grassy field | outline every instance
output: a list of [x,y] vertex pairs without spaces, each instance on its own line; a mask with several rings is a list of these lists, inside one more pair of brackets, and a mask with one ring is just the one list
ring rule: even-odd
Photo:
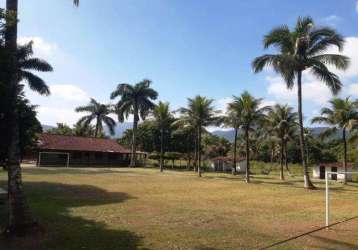
[[[206,173],[199,179],[194,173],[185,171],[166,171],[162,174],[156,169],[109,169],[105,168],[87,169],[58,169],[25,167],[23,172],[26,192],[33,213],[43,229],[41,233],[26,239],[18,239],[10,241],[0,237],[0,249],[161,249],[256,249],[321,226],[324,222],[324,191],[322,182],[315,182],[320,189],[313,191],[303,190],[300,177],[290,178],[283,182],[278,179],[275,171],[270,175],[253,175],[252,184],[245,184],[242,176],[231,176],[226,174]],[[348,222],[340,224],[329,230],[324,230],[296,240],[291,241],[274,249],[358,249],[358,218]],[[332,221],[358,216],[358,183],[344,187],[340,184],[334,184],[332,194]],[[5,224],[6,204],[0,204],[0,231]],[[0,187],[6,187],[6,174],[0,170]]]

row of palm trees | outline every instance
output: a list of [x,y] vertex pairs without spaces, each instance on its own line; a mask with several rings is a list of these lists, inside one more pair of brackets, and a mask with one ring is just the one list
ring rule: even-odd
[[[242,130],[245,140],[245,154],[247,161],[246,182],[250,182],[250,141],[251,133],[260,128],[265,131],[264,139],[272,141],[272,151],[278,143],[280,150],[280,178],[284,181],[284,164],[288,168],[287,143],[298,135],[299,121],[299,114],[291,107],[287,105],[262,106],[262,99],[254,97],[246,91],[239,96],[233,96],[233,100],[228,105],[225,115],[214,108],[213,100],[199,95],[193,98],[188,98],[187,106],[171,112],[169,103],[161,102],[157,105],[152,102],[159,96],[156,91],[151,88],[149,79],[133,85],[125,84],[119,84],[117,88],[112,94],[112,98],[121,97],[114,109],[109,105],[100,104],[92,99],[90,105],[77,108],[77,112],[91,112],[79,120],[87,127],[95,118],[96,130],[96,135],[102,131],[103,123],[107,125],[112,132],[116,122],[108,114],[117,113],[119,122],[123,122],[130,115],[134,116],[132,139],[132,152],[131,167],[136,166],[136,148],[137,140],[136,133],[139,117],[143,120],[148,116],[154,121],[160,132],[160,171],[163,171],[163,166],[165,150],[164,143],[165,132],[175,125],[192,131],[195,143],[194,152],[194,168],[201,177],[202,150],[202,136],[208,126],[223,126],[233,128],[235,132],[233,147],[233,174],[236,174],[238,132]],[[358,101],[353,101],[349,98],[343,99],[335,98],[330,101],[331,107],[322,108],[322,115],[312,119],[312,123],[324,123],[332,127],[323,132],[322,137],[327,137],[341,128],[343,132],[342,141],[344,145],[344,161],[345,171],[347,171],[347,130],[353,131],[352,136],[358,127]],[[180,113],[180,118],[174,118],[174,112]]]
[[[317,28],[311,18],[298,18],[295,28],[291,31],[286,25],[275,28],[264,37],[264,48],[273,47],[278,50],[278,54],[266,54],[255,59],[252,64],[255,73],[262,71],[265,67],[270,66],[283,77],[289,89],[295,85],[297,79],[298,113],[293,113],[291,107],[277,107],[277,113],[270,112],[272,132],[280,135],[281,141],[281,162],[283,162],[286,142],[295,130],[289,125],[287,120],[293,120],[298,117],[301,158],[304,171],[304,187],[309,188],[314,188],[309,176],[308,166],[305,155],[305,144],[302,105],[302,74],[308,70],[331,89],[332,93],[336,94],[340,91],[342,84],[338,76],[329,70],[327,65],[332,65],[339,69],[344,70],[349,66],[349,58],[338,54],[326,54],[325,51],[331,46],[337,46],[339,50],[343,50],[344,38],[334,30],[327,27]],[[130,114],[134,115],[133,129],[131,166],[135,166],[136,132],[139,118],[145,119],[150,110],[156,109],[153,102],[158,96],[156,91],[150,88],[150,80],[145,80],[133,86],[128,84],[119,84],[116,90],[112,93],[111,98],[122,97],[115,106],[119,121],[123,121]],[[246,157],[250,159],[249,140],[249,132],[259,125],[257,124],[268,110],[268,107],[260,107],[262,100],[254,98],[245,91],[240,97],[234,97],[234,102],[229,105],[228,112],[227,124],[231,124],[235,130],[236,138],[239,126],[245,131],[246,149]],[[188,99],[188,107],[179,110],[182,115],[181,122],[193,129],[195,136],[195,145],[194,162],[198,162],[198,172],[200,177],[201,155],[201,135],[206,126],[217,124],[219,120],[212,106],[213,100],[198,96],[193,99]],[[250,179],[249,173],[250,165],[248,160],[246,179],[248,183]],[[159,120],[163,120],[159,110],[156,114]],[[285,118],[286,122],[279,122],[280,118]],[[166,104],[161,103],[161,109]]]

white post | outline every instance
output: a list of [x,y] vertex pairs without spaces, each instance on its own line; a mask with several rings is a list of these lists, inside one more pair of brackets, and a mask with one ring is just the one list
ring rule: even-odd
[[328,229],[329,225],[329,198],[329,179],[328,181],[329,173],[327,172],[325,173],[326,185],[326,226]]
[[67,160],[66,164],[67,168],[69,167],[69,163],[70,153],[68,153],[67,156]]
[[38,166],[39,168],[41,164],[41,153],[43,152],[39,152]]

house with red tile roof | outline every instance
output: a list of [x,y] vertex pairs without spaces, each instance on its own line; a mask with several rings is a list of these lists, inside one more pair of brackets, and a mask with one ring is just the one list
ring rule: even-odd
[[[340,162],[336,162],[334,163],[321,163],[313,167],[313,177],[319,179],[325,179],[326,172],[335,172],[338,174],[332,174],[327,177],[331,180],[344,180],[344,164]],[[347,172],[352,172],[353,167],[353,163],[347,163]],[[352,174],[347,173],[347,181],[352,181]]]
[[[112,139],[85,137],[43,133],[39,135],[39,137],[36,149],[37,159],[37,166],[57,166],[64,165],[68,166],[75,165],[82,165],[86,166],[101,165],[129,166],[131,151],[130,150],[121,145],[116,141]],[[145,157],[145,154],[139,153],[139,158]]]
[[[211,161],[211,169],[216,172],[225,172],[232,171],[233,163],[233,157],[221,156],[210,159],[212,160]],[[246,158],[244,157],[237,157],[236,162],[236,172],[239,173],[245,173],[247,164],[246,163]]]

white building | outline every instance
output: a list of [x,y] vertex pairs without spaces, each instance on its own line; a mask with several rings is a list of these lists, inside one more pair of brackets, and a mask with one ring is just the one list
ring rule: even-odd
[[[331,180],[344,180],[344,174],[343,174],[345,170],[343,164],[344,163],[319,163],[321,164],[317,165],[313,168],[313,177],[319,179],[325,179],[325,176],[326,172],[336,172],[339,174],[331,174],[329,178]],[[351,163],[347,163],[347,172],[352,172],[353,165]],[[347,181],[352,181],[352,174],[347,174]]]
[[[228,157],[220,156],[222,157],[218,157],[211,159],[211,167],[212,171],[219,172],[230,172],[232,171],[233,163],[233,157]],[[242,157],[238,157],[237,159],[236,168],[237,173],[245,173],[247,164],[246,162],[246,158]]]

